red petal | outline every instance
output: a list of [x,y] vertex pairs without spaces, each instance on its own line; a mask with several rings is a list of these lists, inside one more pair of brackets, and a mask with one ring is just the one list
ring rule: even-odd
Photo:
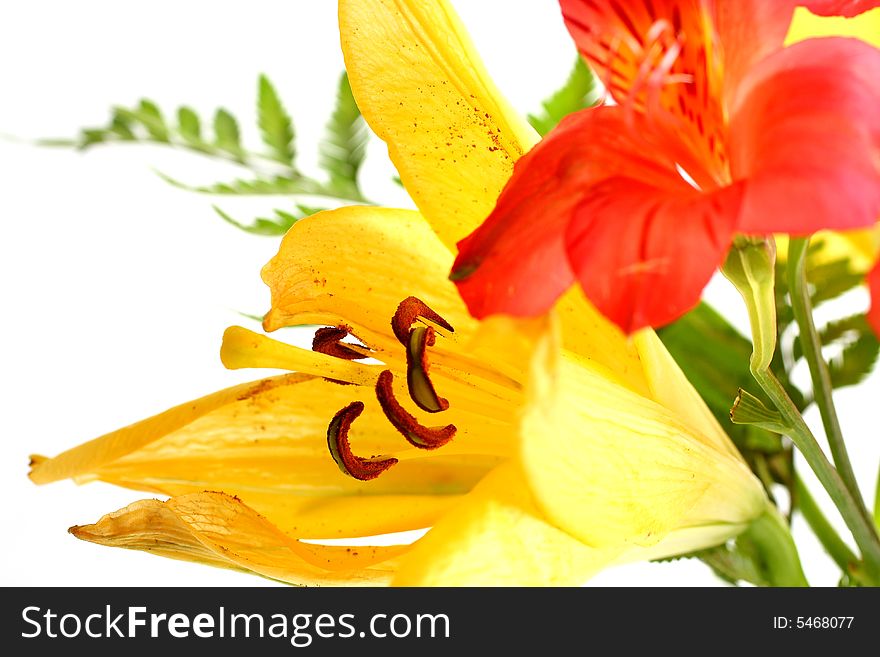
[[493,314],[501,313],[519,316],[537,316],[547,311],[575,279],[568,265],[564,247],[563,234],[574,205],[579,200],[575,190],[563,184],[556,185],[556,168],[549,160],[553,154],[552,149],[539,147],[517,162],[513,175],[501,195],[493,212],[474,232],[458,244],[459,254],[454,263],[450,277],[458,287],[459,293],[473,316],[481,319]]
[[661,326],[679,317],[698,303],[703,289],[722,261],[733,236],[741,189],[737,187],[726,188],[710,194],[703,194],[696,191],[671,191],[624,178],[615,178],[595,187],[579,207],[568,229],[567,242],[570,261],[587,296],[601,312],[629,334],[646,326]]
[[870,310],[867,316],[869,322],[879,339],[880,337],[880,263],[878,263],[868,275],[867,280],[871,294],[872,301]]
[[704,176],[717,179],[726,166],[721,150],[724,138],[721,67],[715,54],[717,50],[710,15],[712,4],[696,0],[560,0],[565,22],[580,52],[587,59],[618,104],[652,115],[654,122],[666,124],[668,132],[676,134],[683,151],[677,154],[678,160],[698,182]]
[[[633,330],[648,323],[661,324],[692,307],[728,245],[735,221],[736,194],[729,192],[702,195],[683,180],[662,141],[650,141],[651,131],[620,107],[604,107],[573,114],[519,162],[493,213],[480,228],[459,244],[460,254],[452,270],[461,294],[473,314],[480,318],[495,313],[530,316],[544,313],[574,280],[575,270],[589,298],[625,330]],[[681,289],[671,292],[664,287],[677,275],[687,278],[674,284]],[[650,286],[662,283],[664,300],[650,293]],[[672,254],[675,262],[663,264],[663,270],[651,265]],[[652,272],[634,274],[644,262]]]
[[722,48],[725,88],[727,95],[732,94],[742,79],[757,62],[782,47],[789,28],[797,0],[717,0],[712,3],[714,24]]
[[743,202],[740,232],[763,234],[777,231],[805,235],[823,229],[848,229],[874,224],[880,211],[880,51],[856,39],[810,39],[780,51],[766,59],[745,78],[734,107],[731,128],[731,166],[734,179],[748,179]]
[[592,184],[626,171],[658,181],[675,180],[673,161],[662,162],[657,154],[651,159],[651,147],[644,144],[625,119],[620,107],[601,107],[576,113],[568,117],[529,153],[519,160],[492,213],[480,227],[458,244],[459,252],[451,275],[471,313],[479,318],[498,313],[520,316],[534,316],[544,313],[574,281],[574,275],[568,264],[564,239],[566,228],[575,209]]
[[801,3],[805,6],[813,13],[818,15],[827,16],[839,15],[840,16],[852,17],[876,7],[880,7],[880,0],[814,0]]

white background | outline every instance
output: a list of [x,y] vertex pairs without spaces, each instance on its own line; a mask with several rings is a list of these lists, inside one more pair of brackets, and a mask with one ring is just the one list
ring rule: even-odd
[[[0,140],[0,340],[0,486],[2,505],[0,585],[248,585],[264,583],[260,578],[80,542],[65,532],[69,525],[89,523],[143,495],[97,483],[78,487],[68,481],[37,488],[26,477],[29,453],[53,455],[83,441],[193,398],[263,373],[225,371],[217,356],[224,327],[247,322],[236,311],[261,314],[268,308],[268,293],[259,278],[260,267],[273,255],[278,240],[247,235],[222,222],[209,207],[215,201],[243,220],[286,204],[286,199],[216,199],[173,189],[151,172],[154,168],[195,184],[230,179],[241,172],[189,154],[145,146],[99,147],[85,154]],[[333,0],[170,1],[123,3],[106,0],[33,0],[0,4],[0,133],[21,138],[73,136],[81,126],[103,124],[111,104],[134,105],[142,95],[156,100],[167,112],[186,102],[207,118],[221,104],[240,117],[246,141],[258,145],[253,108],[258,73],[267,72],[294,116],[302,169],[315,173],[316,143],[329,113],[341,63]],[[560,21],[555,0],[454,1],[498,84],[520,111],[530,111],[567,76],[574,52]],[[844,424],[864,490],[874,491],[880,449],[875,422],[869,421],[868,398],[877,401],[878,376],[860,387],[838,394]],[[670,564],[638,564],[602,573],[594,585],[717,585],[705,566],[689,561]],[[388,204],[409,202],[392,184],[382,143],[372,143],[363,186]],[[817,585],[834,585],[836,569],[809,539],[802,546],[808,574]],[[709,293],[742,326],[739,303],[722,282],[714,282]],[[852,308],[864,307],[867,296],[860,292],[850,298]]]

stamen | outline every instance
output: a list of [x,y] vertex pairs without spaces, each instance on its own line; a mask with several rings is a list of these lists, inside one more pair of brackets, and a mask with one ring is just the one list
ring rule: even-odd
[[361,481],[368,481],[376,478],[386,470],[397,463],[398,459],[392,457],[376,456],[369,458],[362,458],[352,453],[348,438],[348,433],[352,423],[364,411],[364,404],[356,400],[336,413],[328,426],[327,439],[329,450],[335,462],[343,473]]
[[450,332],[454,332],[454,328],[441,316],[434,311],[418,298],[412,296],[403,300],[399,305],[391,323],[394,334],[403,346],[408,346],[410,336],[409,333],[413,323],[420,317],[435,323]]
[[435,413],[449,409],[449,403],[446,399],[439,397],[428,374],[428,364],[426,347],[435,345],[435,330],[431,327],[417,327],[410,330],[409,338],[407,344],[407,381],[410,397],[420,408],[428,412]]
[[321,353],[338,358],[349,360],[354,360],[368,358],[370,355],[357,350],[362,349],[368,352],[368,348],[362,345],[348,345],[340,342],[351,333],[351,328],[343,324],[335,327],[327,327],[319,328],[315,333],[312,345],[312,350]]
[[432,450],[441,447],[453,439],[458,428],[451,424],[444,427],[426,427],[420,424],[416,418],[405,410],[396,399],[393,392],[393,373],[389,370],[384,370],[379,376],[376,386],[376,394],[379,402],[386,416],[391,423],[406,439],[409,443],[418,448]]

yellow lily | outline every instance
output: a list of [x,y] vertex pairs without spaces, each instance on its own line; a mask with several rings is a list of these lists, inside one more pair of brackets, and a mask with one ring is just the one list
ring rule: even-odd
[[[169,501],[144,500],[72,532],[86,540],[251,572],[292,583],[434,585],[579,584],[610,563],[678,554],[723,543],[767,512],[764,490],[652,331],[627,339],[572,290],[548,318],[530,323],[498,318],[482,323],[470,317],[448,277],[456,242],[488,215],[516,160],[539,139],[495,89],[456,15],[445,0],[339,0],[339,20],[346,65],[356,100],[369,124],[384,141],[419,212],[357,206],[321,213],[295,224],[262,274],[273,295],[263,326],[268,332],[290,325],[324,324],[311,352],[235,326],[226,331],[221,356],[227,368],[264,367],[296,371],[223,390],[81,445],[52,459],[35,457],[31,478],[39,484],[73,476],[78,481],[99,480],[170,496]],[[316,544],[321,539],[352,539],[431,527],[414,544],[363,547]],[[426,416],[437,415],[443,426],[427,427]],[[358,337],[356,345],[337,341],[346,333]]]

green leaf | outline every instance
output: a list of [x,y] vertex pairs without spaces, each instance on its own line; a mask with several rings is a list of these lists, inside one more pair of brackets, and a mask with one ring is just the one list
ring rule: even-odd
[[787,523],[775,509],[769,509],[753,520],[744,532],[735,539],[717,547],[699,551],[684,556],[698,558],[709,566],[718,577],[734,585],[745,582],[760,586],[806,586],[807,582],[801,567],[799,556]]
[[331,186],[354,190],[358,189],[357,176],[364,159],[369,134],[366,123],[361,115],[352,93],[347,74],[343,73],[339,82],[335,108],[326,129],[326,134],[319,147],[319,165],[329,174]]
[[276,209],[274,218],[257,217],[250,225],[238,221],[216,206],[212,206],[219,216],[232,225],[248,233],[265,236],[277,236],[284,235],[294,223],[305,217],[322,210],[297,204],[295,213]]
[[240,132],[238,123],[234,116],[224,108],[219,108],[216,112],[214,117],[213,126],[215,137],[215,145],[221,150],[242,159],[242,148],[240,138]]
[[595,76],[579,55],[573,69],[564,85],[551,96],[542,103],[542,111],[536,115],[528,115],[528,121],[543,137],[567,115],[594,105],[599,99],[600,88]]
[[814,308],[825,302],[836,298],[861,284],[864,280],[864,274],[850,272],[850,263],[846,260],[838,260],[814,267],[808,270],[808,281],[811,286],[811,300]]
[[[854,341],[863,333],[871,330],[864,314],[860,314],[832,321],[827,324],[818,331],[820,340],[823,347],[835,344],[850,344]],[[795,336],[792,347],[792,357],[796,360],[803,358],[803,348],[800,336]]]
[[84,150],[93,145],[105,142],[108,138],[109,134],[107,130],[103,129],[83,129],[81,132],[78,148]]
[[728,543],[712,548],[696,552],[652,560],[656,563],[669,563],[687,559],[698,559],[707,565],[718,578],[736,587],[741,582],[747,582],[760,586],[768,586],[768,582],[763,577],[759,565],[755,562],[754,554],[738,545],[736,541],[729,541]]
[[742,541],[736,541],[714,548],[699,552],[694,555],[709,566],[718,577],[727,582],[736,585],[743,581],[759,586],[769,586],[768,581],[756,559],[755,551]]
[[264,74],[259,77],[258,106],[258,121],[263,140],[270,148],[272,157],[282,163],[292,165],[295,153],[293,144],[294,134],[291,120],[270,81]]
[[790,430],[785,424],[781,414],[777,411],[769,408],[759,399],[744,389],[740,389],[736,399],[730,412],[730,419],[734,424],[758,426],[774,433],[785,433]]
[[880,353],[880,344],[873,331],[869,329],[862,333],[850,344],[845,347],[839,357],[832,359],[829,363],[829,370],[833,389],[858,384],[872,371]]
[[177,115],[179,131],[184,140],[192,144],[200,145],[202,143],[201,132],[201,123],[199,118],[195,111],[188,107],[183,106],[178,109]]
[[238,315],[258,323],[258,324],[262,324],[263,320],[264,320],[264,316],[256,315],[251,313],[247,313],[242,311],[236,311]]
[[[823,347],[836,346],[841,349],[840,353],[828,363],[833,388],[845,387],[859,383],[871,372],[878,359],[880,345],[864,314],[859,314],[829,322],[819,330],[819,337]],[[803,350],[800,336],[796,336],[792,346],[792,357],[796,360],[803,358]]]
[[304,194],[311,195],[328,195],[320,183],[309,178],[301,177],[274,176],[270,178],[249,180],[239,179],[224,183],[220,183],[204,186],[195,186],[189,185],[160,172],[156,173],[168,183],[176,187],[189,191],[208,194],[223,195],[296,195]]
[[109,132],[119,139],[125,141],[135,140],[136,136],[133,130],[132,122],[127,118],[117,112],[114,112],[111,120]]
[[132,112],[130,116],[141,123],[153,139],[158,141],[165,142],[169,141],[169,129],[159,108],[154,102],[147,99],[142,99],[139,104],[138,108]]
[[[827,248],[827,244],[821,237],[817,237],[810,243],[807,255],[807,278],[811,303],[814,308],[838,297],[863,283],[865,274],[852,272],[849,260],[845,258],[823,261],[827,256],[822,252]],[[794,321],[794,316],[787,298],[788,292],[785,270],[787,263],[783,261],[777,261],[776,274],[777,318],[780,334]]]

